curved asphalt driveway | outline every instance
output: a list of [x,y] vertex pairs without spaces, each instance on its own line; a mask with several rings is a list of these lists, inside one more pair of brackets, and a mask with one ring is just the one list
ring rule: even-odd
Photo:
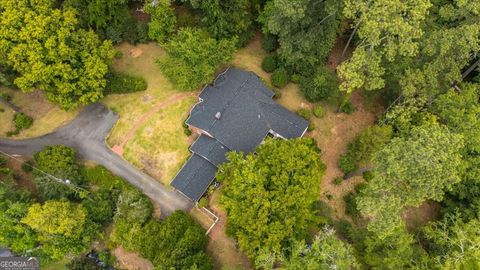
[[87,160],[92,160],[102,165],[115,174],[122,177],[135,186],[154,201],[160,204],[162,215],[167,216],[176,210],[183,210],[187,211],[191,209],[193,205],[192,201],[176,191],[171,191],[167,189],[156,180],[136,168],[119,156],[111,151],[105,144],[105,139],[111,129],[117,120],[118,116],[101,104],[91,104],[84,109],[73,121],[49,134],[32,139],[16,140],[0,139],[0,150],[10,154],[16,154],[30,156],[41,150],[48,145],[57,145],[62,144],[77,149],[79,156]]

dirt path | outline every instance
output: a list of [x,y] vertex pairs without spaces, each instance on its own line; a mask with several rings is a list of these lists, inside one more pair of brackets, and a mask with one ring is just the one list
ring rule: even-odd
[[154,268],[153,264],[148,260],[143,258],[136,253],[129,252],[124,249],[124,248],[120,246],[113,250],[113,254],[114,254],[117,260],[117,264],[116,267],[120,268],[118,269],[135,270],[153,270]]
[[181,93],[173,95],[167,99],[155,105],[151,110],[144,114],[134,123],[133,127],[129,130],[124,139],[121,143],[113,146],[112,149],[114,152],[122,156],[124,152],[124,147],[128,142],[128,141],[132,139],[139,128],[151,117],[160,110],[168,106],[185,98],[195,96],[198,94],[195,92],[193,93]]

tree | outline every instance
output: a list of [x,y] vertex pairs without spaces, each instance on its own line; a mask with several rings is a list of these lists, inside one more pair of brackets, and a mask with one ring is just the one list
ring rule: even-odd
[[212,260],[204,253],[208,240],[204,229],[187,214],[181,211],[176,211],[162,222],[153,219],[146,223],[142,230],[140,231],[136,242],[141,255],[149,259],[160,269],[188,269],[195,266],[200,270],[204,270],[213,269]]
[[77,12],[80,25],[84,28],[92,28],[103,38],[109,38],[113,43],[118,43],[125,40],[131,43],[135,43],[145,38],[143,35],[143,27],[147,25],[141,22],[137,22],[133,17],[129,7],[130,0],[65,0],[62,5],[65,8],[74,8]]
[[229,162],[222,165],[217,172],[217,180],[226,184],[220,201],[225,208],[228,217],[227,232],[236,238],[240,246],[250,258],[254,258],[264,250],[270,254],[280,254],[281,250],[290,239],[299,239],[305,236],[308,225],[314,220],[314,214],[311,210],[312,204],[318,200],[319,186],[324,167],[320,160],[318,148],[313,140],[306,139],[283,140],[268,140],[257,148],[256,153],[245,155],[233,152],[228,155]]
[[337,238],[333,229],[326,226],[315,238],[311,246],[307,246],[304,242],[295,242],[291,249],[289,258],[283,264],[282,269],[289,270],[305,269],[306,270],[327,270],[331,269],[346,270],[357,269],[359,266],[353,253],[353,251],[349,244],[347,244]]
[[445,216],[443,220],[434,223],[424,228],[423,232],[426,239],[430,241],[429,251],[431,252],[434,258],[431,266],[440,269],[477,269],[480,265],[480,222],[477,218],[465,223],[459,215],[449,215]]
[[43,206],[37,203],[32,205],[28,210],[27,214],[21,221],[40,233],[62,235],[68,237],[74,237],[79,235],[83,231],[83,227],[86,221],[87,214],[85,209],[80,205],[76,205],[69,202],[53,201],[47,201]]
[[307,100],[314,102],[322,100],[327,100],[339,96],[339,84],[335,74],[328,70],[324,67],[318,67],[313,75],[308,77],[302,78],[300,81],[300,89],[302,90],[303,94]]
[[39,252],[44,256],[56,260],[63,258],[67,253],[78,254],[86,249],[90,243],[95,232],[93,224],[88,221],[86,210],[80,205],[66,201],[48,201],[41,205],[37,203],[29,207],[27,215],[20,220],[25,224],[38,233],[38,241],[42,244]]
[[278,36],[278,40],[280,47],[277,51],[278,55],[290,72],[304,75],[311,74],[312,70],[324,61],[334,44],[341,20],[341,8],[343,1],[328,0],[326,1],[304,0],[285,1],[281,0],[272,0],[267,2],[264,9],[259,18],[264,33]]
[[413,96],[423,95],[428,96],[434,96],[447,90],[454,84],[463,81],[462,74],[465,67],[469,65],[475,56],[472,52],[476,52],[480,50],[480,22],[478,19],[478,6],[480,2],[477,0],[465,2],[461,1],[446,1],[434,0],[433,3],[435,4],[431,11],[425,27],[425,34],[421,40],[421,46],[420,56],[415,59],[406,70],[405,75],[400,81],[402,91],[404,95]]
[[66,198],[75,194],[75,187],[79,185],[83,182],[83,178],[80,167],[77,163],[76,156],[76,152],[74,149],[61,145],[57,145],[55,146],[48,146],[43,150],[34,155],[34,159],[37,167],[40,171],[36,170],[34,172],[34,180],[41,195],[46,199],[53,199]]
[[189,0],[193,7],[201,9],[203,13],[202,21],[206,24],[209,31],[212,36],[219,40],[224,39],[231,39],[235,37],[237,38],[237,45],[240,47],[244,46],[252,35],[253,26],[252,26],[255,19],[253,15],[253,7],[252,5],[254,1],[248,0]]
[[342,80],[341,89],[349,93],[356,89],[362,88],[368,90],[380,89],[384,87],[384,83],[383,76],[385,72],[384,61],[392,62],[398,57],[412,57],[417,55],[419,51],[419,46],[418,42],[424,33],[422,26],[426,19],[429,9],[431,5],[429,0],[414,0],[410,1],[390,0],[373,0],[375,1],[363,0],[359,1],[353,0],[345,0],[344,16],[348,19],[352,19],[357,33],[360,40],[360,44],[355,50],[351,59],[344,62],[338,69],[339,75]]
[[367,232],[364,241],[365,246],[363,251],[364,253],[362,257],[366,264],[374,269],[407,269],[412,268],[415,256],[421,257],[422,253],[419,247],[414,247],[414,241],[413,236],[406,231],[403,225],[397,224],[394,229],[386,236],[379,237],[375,232]]
[[143,224],[152,214],[153,210],[153,206],[149,199],[137,190],[129,190],[124,192],[119,196],[116,204],[116,208],[115,219],[123,219],[130,223],[136,223]]
[[461,212],[463,219],[467,220],[480,217],[480,121],[478,115],[480,114],[479,93],[478,86],[467,84],[460,85],[463,89],[461,93],[456,93],[452,90],[442,95],[438,96],[430,110],[436,114],[440,119],[452,132],[460,134],[466,138],[463,156],[465,164],[465,171],[462,177],[462,181],[454,185],[453,189],[448,193],[447,197],[442,203],[445,205],[444,212],[450,213]]
[[64,109],[72,109],[81,104],[86,104],[99,100],[105,87],[105,76],[108,72],[108,64],[113,57],[114,51],[109,41],[100,41],[95,33],[78,28],[78,21],[75,15],[75,10],[68,8],[62,10],[54,8],[55,1],[51,0],[39,1],[22,0],[18,1],[8,0],[1,0],[0,5],[0,65],[4,65],[15,71],[18,75],[14,82],[21,90],[27,92],[37,88],[43,90],[49,100],[60,105]]
[[160,44],[164,44],[170,37],[174,33],[176,25],[176,18],[173,9],[169,0],[165,0],[163,1],[155,1],[155,5],[153,1],[147,1],[144,7],[145,11],[151,16],[150,21],[148,24],[148,35],[150,39],[155,40]]
[[18,254],[24,254],[28,251],[36,247],[37,243],[37,235],[33,230],[19,221],[27,214],[28,208],[31,204],[30,199],[30,194],[24,191],[20,192],[16,191],[3,180],[0,184],[0,245],[8,248]]
[[164,75],[180,90],[193,90],[200,86],[209,82],[212,78],[218,65],[229,61],[235,49],[235,40],[224,40],[217,41],[209,36],[204,30],[193,28],[182,28],[178,32],[165,46],[168,55],[162,58],[157,61]]
[[366,161],[370,161],[372,155],[381,149],[385,144],[389,142],[393,135],[393,130],[391,126],[387,125],[380,126],[378,125],[368,126],[365,130],[363,130],[355,137],[353,141],[348,144],[348,150],[347,154],[351,157],[357,162]]
[[375,165],[374,177],[369,183],[363,195],[359,197],[358,206],[363,214],[373,217],[373,221],[369,225],[369,229],[387,234],[396,228],[391,224],[398,224],[400,211],[406,206],[417,207],[426,200],[432,200],[441,201],[445,192],[452,189],[453,185],[460,181],[462,163],[461,154],[463,147],[463,137],[449,132],[447,128],[436,123],[413,128],[409,138],[394,138],[381,150],[374,155],[372,160]]

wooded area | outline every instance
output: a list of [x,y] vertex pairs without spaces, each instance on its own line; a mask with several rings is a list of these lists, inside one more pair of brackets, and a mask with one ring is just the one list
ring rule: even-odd
[[[114,46],[126,42],[134,44],[153,42],[162,48],[165,55],[155,60],[156,67],[178,92],[198,91],[229,65],[237,51],[246,49],[250,40],[260,38],[265,58],[259,63],[278,99],[287,85],[296,84],[306,104],[297,113],[311,123],[305,138],[289,140],[267,138],[252,154],[231,152],[216,174],[221,189],[208,192],[201,204],[207,205],[207,197],[216,191],[226,216],[226,231],[256,269],[480,269],[480,70],[478,65],[480,48],[480,0],[289,0],[95,0],[0,0],[0,85],[27,93],[40,89],[49,100],[64,110],[74,110],[80,106],[101,101],[106,96],[144,91],[149,85],[140,75],[116,72],[111,64],[123,55]],[[112,264],[111,249],[121,246],[146,258],[158,269],[214,269],[214,262],[207,250],[208,239],[203,228],[187,213],[176,212],[162,221],[154,217],[152,203],[144,195],[100,166],[84,166],[77,159],[76,150],[65,146],[49,146],[21,166],[33,181],[33,188],[26,188],[4,157],[0,156],[0,247],[6,247],[18,254],[41,257],[47,263],[75,257],[68,269],[84,269],[89,262],[81,259],[96,240],[103,239],[102,258]],[[334,180],[338,186],[356,175],[361,176],[344,197],[345,211],[335,216],[320,187],[326,168],[322,153],[311,132],[332,132],[328,127],[315,127],[311,119],[324,117],[326,108],[333,107],[339,118],[355,111],[351,96],[357,93],[383,110],[375,114],[375,123],[357,133],[335,162],[343,175]],[[406,212],[426,204],[439,206],[433,218],[418,226],[407,226]],[[14,136],[34,123],[30,116],[18,110],[12,118],[13,128],[5,135]],[[341,51],[345,61],[332,58],[332,51]],[[1,95],[2,101],[9,102],[9,95]],[[114,232],[105,233],[110,225]]]

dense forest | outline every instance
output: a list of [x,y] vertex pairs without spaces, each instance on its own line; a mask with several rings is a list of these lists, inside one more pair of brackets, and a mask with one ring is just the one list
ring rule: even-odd
[[[252,38],[260,34],[263,51],[268,52],[260,67],[272,76],[269,83],[278,95],[287,83],[297,84],[304,98],[313,103],[328,102],[347,114],[354,110],[350,100],[352,93],[359,92],[380,104],[384,110],[377,116],[374,124],[363,130],[352,140],[337,163],[347,179],[351,174],[360,173],[364,181],[345,197],[348,220],[332,219],[327,204],[319,198],[321,180],[326,168],[321,159],[322,152],[312,138],[285,140],[267,139],[253,154],[229,153],[227,162],[220,167],[216,178],[222,184],[221,203],[227,214],[227,232],[256,269],[480,269],[480,0],[213,0],[94,0],[0,0],[0,84],[26,92],[41,89],[50,101],[65,110],[74,110],[82,105],[100,101],[106,95],[141,91],[148,87],[143,78],[113,71],[111,64],[118,55],[115,44],[156,42],[164,49],[166,56],[156,60],[157,67],[176,89],[183,91],[199,90],[226,67],[235,52],[245,47]],[[205,251],[208,240],[204,229],[185,213],[177,212],[161,222],[152,216],[152,205],[146,197],[101,167],[85,167],[77,161],[75,149],[53,145],[38,153],[23,169],[32,171],[36,194],[21,189],[11,169],[6,166],[6,159],[0,159],[0,244],[19,254],[37,255],[46,261],[57,261],[69,254],[75,257],[86,252],[107,226],[114,224],[109,245],[120,245],[150,260],[157,269],[213,269],[213,261]],[[406,209],[419,207],[427,201],[439,204],[439,215],[427,224],[408,229],[403,214]],[[337,45],[348,58],[333,71],[325,66],[331,51]],[[33,123],[24,114],[15,117],[17,131]],[[85,269],[87,263],[79,257],[69,264],[70,269]],[[149,16],[147,21],[139,21],[131,14],[133,9],[140,9]],[[318,118],[324,113],[319,106],[313,112]],[[59,183],[57,178],[70,180],[69,184]],[[311,111],[298,113],[308,119]],[[107,249],[103,255],[109,261]]]

